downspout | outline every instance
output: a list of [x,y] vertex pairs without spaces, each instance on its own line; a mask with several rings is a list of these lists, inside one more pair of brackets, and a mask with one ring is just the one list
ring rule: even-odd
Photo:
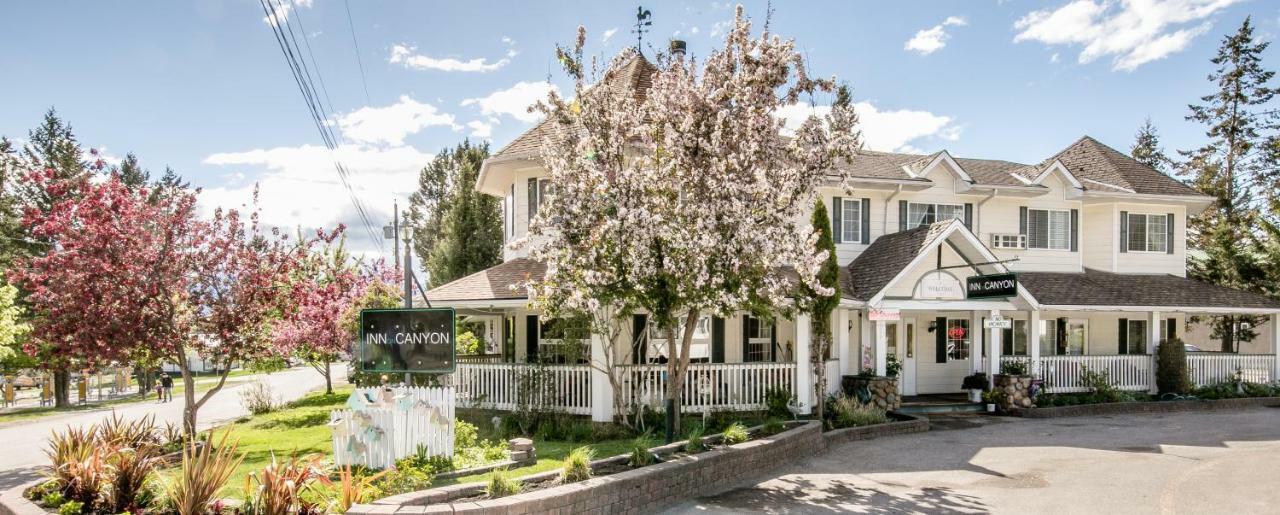
[[888,228],[888,224],[891,202],[902,190],[902,185],[897,183],[895,191],[885,198],[885,213],[882,219],[882,235],[889,234]]
[[973,220],[974,234],[981,239],[980,232],[981,228],[980,223],[981,218],[980,214],[983,206],[989,201],[997,196],[998,190],[993,188],[988,196],[977,204],[974,215],[975,220]]

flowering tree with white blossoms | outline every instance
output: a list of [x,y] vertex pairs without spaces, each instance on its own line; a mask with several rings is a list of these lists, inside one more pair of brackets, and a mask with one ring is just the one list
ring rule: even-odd
[[[668,336],[666,396],[670,436],[689,360],[694,326],[702,315],[731,316],[742,309],[770,317],[793,309],[800,285],[821,296],[833,294],[814,277],[828,252],[815,249],[816,236],[805,215],[826,175],[840,173],[834,165],[858,151],[856,116],[849,106],[835,106],[823,120],[811,115],[790,138],[782,137],[778,109],[806,95],[833,89],[834,81],[810,78],[793,42],[765,32],[755,37],[740,6],[723,46],[701,63],[681,54],[658,56],[656,68],[627,50],[605,68],[593,87],[588,87],[582,51],[586,31],[580,28],[574,50],[558,49],[558,58],[576,85],[572,100],[552,94],[539,106],[555,128],[543,143],[542,156],[550,177],[552,194],[532,221],[530,231],[531,256],[548,264],[544,280],[528,285],[535,304],[551,313],[613,314],[611,321],[593,317],[593,328],[617,328],[633,310],[647,310],[652,323]],[[652,66],[652,87],[639,96],[622,72],[630,66]]]

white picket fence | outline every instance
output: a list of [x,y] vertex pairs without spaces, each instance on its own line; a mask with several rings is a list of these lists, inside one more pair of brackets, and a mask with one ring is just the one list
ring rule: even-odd
[[522,363],[459,363],[451,379],[464,406],[507,411],[514,411],[524,401],[527,405],[544,407],[572,414],[590,414],[591,402],[590,367],[585,365],[534,365]]
[[[1139,391],[1149,390],[1151,386],[1153,366],[1153,358],[1149,355],[1061,355],[1061,356],[1040,356],[1040,376],[1044,381],[1046,393],[1058,393],[1085,392],[1090,390],[1084,385],[1083,376],[1086,369],[1098,373],[1106,373],[1110,384],[1120,390]],[[1021,361],[1028,364],[1028,373],[1032,370],[1029,356],[1002,356],[1002,363]]]
[[1225,381],[1231,376],[1238,373],[1243,381],[1258,383],[1267,383],[1277,379],[1273,376],[1275,368],[1275,355],[1215,353],[1192,352],[1187,354],[1187,367],[1193,383],[1197,386],[1203,386]]
[[414,454],[423,448],[430,456],[453,456],[455,395],[453,387],[395,388],[388,397],[381,388],[358,388],[352,394],[353,402],[348,402],[349,409],[331,411],[330,421],[333,437],[335,463],[341,465],[360,465],[372,468],[383,469],[392,466],[396,460]]
[[[795,363],[700,363],[690,365],[684,380],[681,399],[681,412],[698,413],[716,410],[751,410],[764,409],[767,391],[780,387],[794,394]],[[657,408],[661,407],[666,385],[667,374],[666,365],[658,364],[621,366],[623,398],[632,405],[643,405]]]

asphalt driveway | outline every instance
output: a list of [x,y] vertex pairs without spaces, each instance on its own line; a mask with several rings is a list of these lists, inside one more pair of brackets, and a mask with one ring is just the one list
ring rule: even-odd
[[1113,416],[1034,420],[975,416],[942,420],[928,433],[848,443],[775,471],[724,493],[687,502],[672,510],[677,513],[828,513],[832,512],[893,513],[1280,513],[1280,409],[1257,408],[1245,411]]

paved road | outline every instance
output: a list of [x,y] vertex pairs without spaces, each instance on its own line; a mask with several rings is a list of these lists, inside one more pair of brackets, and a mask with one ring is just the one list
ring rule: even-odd
[[[145,402],[125,404],[97,410],[45,417],[6,425],[0,428],[0,489],[7,489],[39,476],[38,467],[47,462],[44,452],[46,438],[50,432],[69,426],[80,426],[98,422],[115,412],[131,420],[153,414],[160,425],[166,421],[181,424],[183,404],[181,398],[175,394],[174,401],[167,403]],[[252,380],[238,385],[227,387],[212,397],[198,412],[198,425],[202,429],[221,424],[248,414],[241,405],[240,390],[251,386]],[[296,399],[306,393],[323,387],[323,378],[309,366],[260,376],[282,400]],[[335,383],[345,380],[345,367],[334,367]]]
[[678,513],[821,513],[844,512],[879,513],[1280,513],[1280,409],[1261,408],[1237,412],[1118,416],[1035,420],[980,417],[951,419],[927,433],[844,444],[723,493],[685,503],[671,511]]

